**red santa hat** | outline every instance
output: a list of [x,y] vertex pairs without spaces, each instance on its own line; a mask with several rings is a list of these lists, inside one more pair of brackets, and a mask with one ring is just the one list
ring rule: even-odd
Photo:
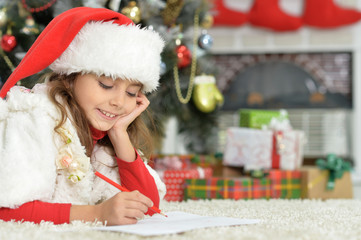
[[20,80],[39,72],[48,67],[55,72],[62,74],[68,74],[76,72],[87,73],[93,73],[100,75],[137,81],[143,83],[143,92],[150,92],[156,89],[158,85],[160,69],[160,54],[164,46],[164,42],[157,32],[144,28],[142,29],[134,24],[129,18],[121,14],[105,8],[100,8],[78,7],[69,10],[59,15],[52,20],[42,32],[14,71],[5,83],[0,91],[0,97],[4,98],[11,87],[12,87]]

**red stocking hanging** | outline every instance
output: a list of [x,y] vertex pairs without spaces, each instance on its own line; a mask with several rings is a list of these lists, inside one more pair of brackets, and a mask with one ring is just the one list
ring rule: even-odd
[[[302,19],[298,17],[292,16],[284,12],[279,6],[279,0],[254,0],[254,3],[248,15],[248,19],[251,24],[255,26],[267,28],[277,31],[290,31],[299,29],[302,25]],[[316,0],[314,1],[320,1]]]
[[213,10],[215,11],[214,18],[214,25],[238,26],[240,26],[244,24],[247,20],[247,15],[241,12],[230,9],[225,6],[224,1],[226,0],[215,0],[215,6]]
[[304,17],[303,15],[304,24],[306,25],[323,28],[329,28],[342,26],[352,24],[360,20],[361,18],[361,13],[358,11],[353,9],[349,9],[338,7],[334,2],[334,0],[305,0]]

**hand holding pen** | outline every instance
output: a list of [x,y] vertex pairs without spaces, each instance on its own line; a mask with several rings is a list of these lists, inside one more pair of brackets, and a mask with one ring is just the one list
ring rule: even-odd
[[[130,192],[129,190],[113,181],[100,173],[96,171],[95,174],[95,175],[99,177],[110,184],[122,191],[125,192]],[[156,213],[158,213],[166,217],[168,216],[166,215],[165,214],[161,212],[161,210],[154,206],[152,207],[149,208],[149,209]]]

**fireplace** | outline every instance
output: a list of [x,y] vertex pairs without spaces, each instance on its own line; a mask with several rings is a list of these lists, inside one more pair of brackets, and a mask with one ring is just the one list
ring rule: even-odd
[[227,111],[233,111],[244,108],[280,109],[278,108],[293,109],[305,108],[348,109],[352,109],[352,53],[348,52],[331,52],[327,53],[295,53],[279,54],[275,53],[271,54],[214,54],[213,59],[214,65],[219,69],[217,85],[224,94],[225,100],[222,110]]

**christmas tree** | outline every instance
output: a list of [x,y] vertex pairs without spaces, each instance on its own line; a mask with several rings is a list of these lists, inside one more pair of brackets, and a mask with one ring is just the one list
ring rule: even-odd
[[[208,0],[140,0],[136,1],[124,0],[79,0],[75,1],[65,0],[6,0],[0,3],[0,31],[1,35],[0,64],[0,80],[1,84],[6,80],[39,34],[50,21],[57,15],[71,8],[82,6],[109,8],[127,15],[135,23],[155,30],[165,39],[165,48],[162,54],[160,86],[156,92],[148,96],[151,102],[150,111],[154,118],[155,134],[160,144],[164,134],[164,124],[170,116],[174,116],[178,119],[179,131],[184,137],[188,151],[200,154],[210,154],[216,150],[218,108],[223,99],[216,86],[214,78],[215,69],[210,59],[209,51],[212,45],[212,37],[206,32],[212,25],[213,18],[211,14],[212,2]],[[19,83],[27,87],[32,87],[39,79],[40,74],[49,70],[46,70]]]

